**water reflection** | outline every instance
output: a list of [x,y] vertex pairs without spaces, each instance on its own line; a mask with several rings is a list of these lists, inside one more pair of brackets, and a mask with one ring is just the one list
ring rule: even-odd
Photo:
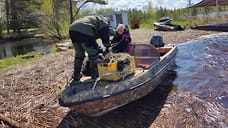
[[147,96],[139,100],[133,102],[111,112],[103,116],[99,117],[87,117],[80,115],[76,112],[74,111],[70,111],[65,117],[62,121],[59,126],[59,128],[69,128],[73,127],[80,128],[146,128],[150,126],[153,121],[154,121],[161,110],[170,91],[172,90],[173,86],[172,82],[176,79],[176,72],[173,70],[169,70],[167,74],[167,77],[165,77],[162,83],[152,92]]
[[176,62],[179,67],[177,70],[178,76],[174,83],[179,86],[177,87],[184,92],[192,92],[198,97],[203,100],[211,102],[215,102],[220,104],[227,109],[228,107],[228,79],[228,34],[222,34],[218,35],[209,36],[200,40],[192,41],[186,44],[178,45],[179,51],[177,55]]
[[47,39],[35,38],[29,38],[31,39],[26,39],[15,41],[9,41],[2,43],[0,43],[0,59],[3,59],[9,57],[18,55],[22,55],[32,51],[36,51],[46,47],[51,44],[56,43],[56,41]]

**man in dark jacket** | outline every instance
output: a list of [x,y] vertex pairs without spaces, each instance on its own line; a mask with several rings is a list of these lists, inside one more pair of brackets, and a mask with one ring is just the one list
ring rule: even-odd
[[88,56],[90,60],[90,66],[92,78],[96,78],[98,74],[97,69],[97,62],[100,58],[99,57],[99,48],[96,39],[101,38],[103,44],[106,48],[109,47],[109,35],[110,37],[109,30],[108,19],[104,17],[100,16],[88,16],[75,21],[70,26],[69,33],[76,52],[75,51],[74,71],[74,76],[73,76],[75,81],[79,81],[81,77],[81,73],[80,75],[82,65],[85,55],[85,50],[88,54]]
[[114,53],[123,52],[128,52],[128,45],[132,44],[131,43],[131,37],[129,33],[129,30],[124,26],[126,25],[120,24],[119,24],[116,30],[116,33],[111,41],[112,45],[112,50]]

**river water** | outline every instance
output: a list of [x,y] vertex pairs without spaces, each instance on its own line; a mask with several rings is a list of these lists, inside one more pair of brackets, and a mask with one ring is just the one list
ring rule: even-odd
[[28,39],[19,40],[13,41],[9,41],[1,42],[0,45],[0,59],[8,58],[9,57],[18,55],[22,55],[28,53],[28,52],[37,51],[47,47],[47,46],[51,44],[56,43],[56,41],[48,39],[34,38],[30,38]]
[[208,96],[211,94],[219,94],[223,91],[225,95],[218,96],[215,100],[221,103],[224,107],[228,108],[228,94],[227,96],[228,90],[228,76],[228,35],[222,35],[218,36],[214,35],[215,36],[208,36],[203,39],[189,42],[186,44],[182,44],[178,46],[179,52],[177,55],[176,63],[179,67],[176,69],[178,76],[174,82],[174,84],[179,86],[179,89],[186,91],[191,91],[198,95],[204,96]]
[[176,64],[174,64],[172,70],[169,70],[167,76],[159,86],[149,95],[139,100],[133,102],[109,113],[103,116],[94,118],[92,117],[86,117],[79,115],[75,112],[71,111],[67,114],[58,127],[66,127],[103,128],[124,128],[171,127],[216,127],[227,128],[228,126],[227,114],[228,106],[228,33],[221,33],[223,34],[215,35],[205,36],[197,40],[193,40],[182,44],[177,45],[179,50],[176,59]]

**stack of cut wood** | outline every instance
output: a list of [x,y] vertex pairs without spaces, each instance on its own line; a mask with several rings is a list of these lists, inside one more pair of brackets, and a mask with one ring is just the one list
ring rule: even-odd
[[66,51],[68,49],[74,48],[73,47],[71,44],[71,42],[66,42],[64,43],[58,43],[56,44],[57,50],[58,51]]

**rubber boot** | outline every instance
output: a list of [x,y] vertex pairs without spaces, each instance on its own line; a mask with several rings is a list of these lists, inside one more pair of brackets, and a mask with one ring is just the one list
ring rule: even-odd
[[74,70],[73,81],[79,81],[82,76],[80,73],[81,73],[82,63],[83,63],[83,59],[77,58],[75,58],[74,66]]
[[96,79],[98,77],[98,73],[97,62],[96,60],[90,60],[89,64],[90,62],[90,68],[92,79]]

